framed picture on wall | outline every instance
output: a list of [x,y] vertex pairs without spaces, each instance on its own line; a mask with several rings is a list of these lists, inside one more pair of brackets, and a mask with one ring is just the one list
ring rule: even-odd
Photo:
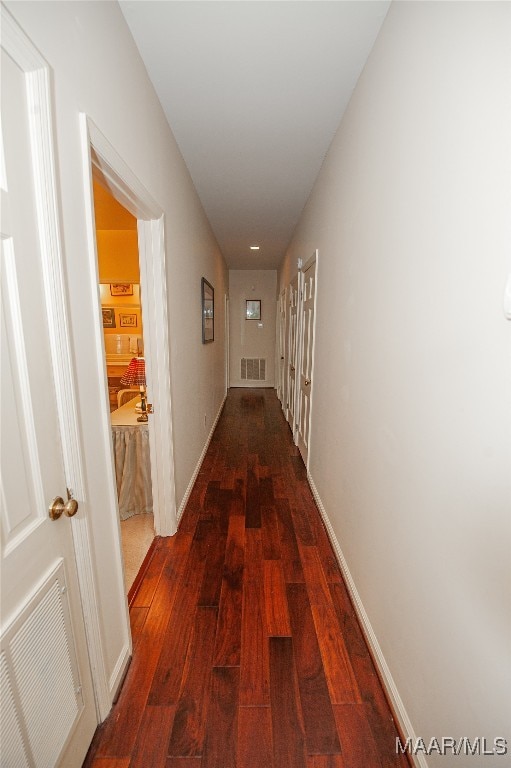
[[115,311],[113,307],[102,307],[102,320],[104,328],[116,328],[115,315]]
[[210,283],[204,278],[201,279],[201,298],[202,320],[202,343],[204,344],[209,343],[214,341],[214,289]]
[[137,327],[137,317],[136,313],[131,313],[127,314],[123,313],[119,313],[119,323],[120,327]]
[[114,284],[110,284],[110,294],[113,296],[133,296],[133,284],[127,283],[116,283]]
[[246,320],[261,320],[261,300],[246,300]]

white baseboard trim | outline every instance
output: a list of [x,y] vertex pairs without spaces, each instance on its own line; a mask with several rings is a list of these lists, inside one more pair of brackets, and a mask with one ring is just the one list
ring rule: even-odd
[[[411,738],[414,745],[417,739],[414,730],[385,659],[383,653],[366,612],[345,558],[326,511],[310,473],[308,473],[308,481],[315,501],[326,527],[329,538],[335,553],[364,635],[371,652],[374,661],[378,667],[379,675],[399,724],[402,733],[405,739]],[[427,762],[423,754],[409,755],[416,768],[428,768]]]
[[247,388],[251,389],[260,388],[266,388],[275,389],[275,385],[273,381],[264,381],[242,380],[238,380],[236,381],[231,381],[229,385],[231,389],[232,388]]
[[112,702],[115,702],[118,696],[128,668],[131,658],[130,644],[128,643],[123,648],[119,656],[109,681],[109,689]]
[[200,470],[203,461],[222,411],[227,397],[227,392],[221,404],[206,441],[203,449],[182,500],[177,513],[177,524],[179,525],[181,518]]

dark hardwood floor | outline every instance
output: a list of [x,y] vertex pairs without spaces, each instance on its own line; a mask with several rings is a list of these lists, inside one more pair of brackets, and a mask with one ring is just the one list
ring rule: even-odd
[[321,519],[310,492],[304,467],[273,389],[231,389],[176,536],[157,540],[154,554],[130,611],[134,646],[133,657],[122,692],[107,721],[99,727],[84,766],[94,768],[407,768],[406,758],[395,754],[396,730]]

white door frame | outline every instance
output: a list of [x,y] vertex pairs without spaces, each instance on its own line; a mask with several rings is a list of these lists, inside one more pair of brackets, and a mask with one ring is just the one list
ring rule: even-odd
[[[164,536],[175,534],[177,527],[174,470],[170,378],[170,352],[168,332],[163,212],[91,119],[81,112],[80,120],[86,224],[88,233],[89,289],[95,323],[93,328],[98,370],[102,370],[105,364],[104,338],[100,321],[99,281],[92,185],[93,175],[107,183],[114,196],[138,221],[138,240],[142,303],[144,308],[144,335],[146,358],[146,375],[155,413],[149,432],[155,533]],[[91,550],[89,545],[89,551],[81,560],[77,559],[86,624],[89,613],[95,614],[87,636],[100,722],[108,715],[112,702],[111,689],[104,664],[99,617],[95,595]],[[118,522],[119,517],[109,411],[105,380],[105,396],[98,404],[103,428],[96,438],[103,443],[103,451],[113,459],[106,468],[109,478],[110,495],[105,501],[104,515],[109,515]],[[124,582],[121,572],[118,579],[118,587],[124,595]],[[117,679],[120,685],[124,671],[120,667]],[[126,605],[126,630],[129,634],[129,618]],[[121,550],[119,522],[118,546]],[[132,652],[130,634],[128,653]]]
[[[151,418],[150,443],[155,534],[164,536],[173,535],[177,529],[174,470],[170,375],[170,349],[168,329],[163,211],[88,116],[82,113],[80,117],[84,160],[84,179],[89,235],[89,271],[91,278],[91,299],[97,320],[94,329],[99,369],[104,365],[105,355],[98,290],[99,278],[93,210],[92,177],[104,181],[115,198],[138,220],[138,241],[142,302],[144,317],[144,340],[147,382],[155,414]],[[111,427],[105,399],[102,440],[111,447]],[[112,488],[115,489],[115,476],[112,464]]]
[[298,311],[299,315],[298,320],[296,366],[295,391],[296,397],[295,401],[296,421],[295,419],[296,426],[293,432],[293,437],[295,444],[298,444],[298,439],[299,425],[301,416],[300,409],[300,393],[304,330],[303,323],[303,300],[304,276],[307,270],[315,263],[316,265],[316,275],[314,287],[314,316],[312,330],[311,373],[311,379],[309,401],[309,420],[308,437],[309,435],[306,469],[309,474],[311,433],[312,417],[312,411],[314,384],[315,348],[316,335],[317,301],[317,289],[318,259],[319,253],[317,248],[310,258],[299,268],[298,295]]
[[[286,386],[286,419],[289,423],[294,440],[295,440],[296,422],[296,384],[298,367],[299,339],[300,303],[300,271],[290,282],[287,289],[287,299],[288,303],[287,314],[287,356],[286,363],[287,367],[286,376],[287,381]],[[293,340],[291,339],[292,321],[293,314],[291,310],[295,280],[296,282],[296,317]],[[294,357],[294,370],[290,371],[292,358]],[[290,384],[291,379],[295,379],[292,388]],[[290,376],[292,372],[295,376]]]

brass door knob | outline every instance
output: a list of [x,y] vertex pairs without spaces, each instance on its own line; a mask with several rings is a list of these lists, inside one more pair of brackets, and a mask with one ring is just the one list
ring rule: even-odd
[[66,502],[59,496],[54,499],[49,507],[49,518],[54,521],[59,519],[64,512],[66,516],[71,517],[75,515],[78,509],[78,502],[71,497]]
[[311,384],[311,380],[305,379],[304,384],[305,386],[309,386]]

